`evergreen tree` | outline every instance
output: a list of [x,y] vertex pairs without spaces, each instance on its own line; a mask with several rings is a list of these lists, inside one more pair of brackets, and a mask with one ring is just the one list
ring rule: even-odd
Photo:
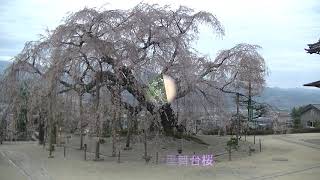
[[291,116],[293,121],[293,127],[296,128],[300,128],[301,126],[301,114],[303,107],[297,107],[299,108],[294,107],[291,112]]
[[19,135],[18,139],[19,138],[25,139],[27,135],[27,113],[28,95],[28,91],[26,83],[23,83],[20,88],[19,94],[20,98],[20,105],[19,103],[20,109],[18,113],[17,126],[17,128]]

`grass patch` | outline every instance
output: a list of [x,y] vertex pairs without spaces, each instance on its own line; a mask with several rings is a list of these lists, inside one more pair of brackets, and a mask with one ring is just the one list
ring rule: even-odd
[[206,145],[210,145],[199,138],[195,136],[191,135],[182,134],[176,133],[178,134],[174,134],[173,137],[179,139],[183,138],[184,139],[188,141],[192,141],[197,143],[199,144]]

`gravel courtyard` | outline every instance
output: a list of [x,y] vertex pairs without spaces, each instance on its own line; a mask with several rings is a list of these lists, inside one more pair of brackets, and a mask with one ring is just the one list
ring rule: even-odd
[[[244,152],[239,152],[234,154],[232,161],[228,161],[227,155],[222,155],[218,158],[218,162],[211,167],[189,167],[169,166],[164,163],[156,165],[152,161],[148,166],[142,161],[127,161],[123,160],[119,165],[113,157],[104,156],[105,161],[92,161],[94,154],[88,154],[88,161],[83,161],[83,152],[79,150],[68,148],[66,158],[63,157],[63,148],[58,147],[55,153],[55,158],[51,159],[47,158],[47,152],[40,146],[36,143],[28,142],[10,143],[6,143],[0,146],[0,180],[51,180],[98,180],[102,179],[111,180],[127,180],[145,179],[156,180],[160,179],[179,180],[184,179],[188,180],[195,179],[221,179],[225,180],[238,179],[248,180],[253,179],[306,180],[318,180],[320,176],[320,145],[313,142],[318,142],[320,138],[320,134],[291,134],[289,135],[275,135],[256,137],[262,139],[262,152],[260,153],[256,145],[256,152],[249,156]],[[214,136],[202,136],[201,138],[210,144],[208,149],[212,148],[218,137]],[[253,142],[253,137],[248,137],[249,141]]]

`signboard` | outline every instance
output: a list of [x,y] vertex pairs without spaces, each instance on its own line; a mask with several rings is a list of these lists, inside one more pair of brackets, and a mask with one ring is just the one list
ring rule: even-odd
[[205,154],[201,155],[190,155],[192,156],[184,155],[167,155],[166,160],[166,164],[168,165],[187,166],[200,166],[204,167],[209,166],[213,166],[214,164],[214,156],[211,154]]

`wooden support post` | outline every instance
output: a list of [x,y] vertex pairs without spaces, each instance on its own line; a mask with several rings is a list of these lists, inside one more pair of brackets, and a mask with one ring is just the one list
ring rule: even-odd
[[64,147],[64,159],[66,156],[66,146],[64,144],[63,149]]
[[237,130],[236,134],[237,144],[238,146],[238,143],[240,135],[240,120],[239,105],[239,93],[237,93],[236,96],[237,111]]
[[95,160],[98,160],[96,161],[100,160],[100,155],[99,148],[100,150],[100,145],[99,138],[96,142],[96,147],[95,156]]
[[87,148],[87,144],[84,144],[84,160],[86,160],[86,154]]
[[231,147],[230,145],[228,151],[229,157],[229,161],[231,161]]
[[145,133],[147,133],[145,128],[144,130],[143,128],[144,138],[144,158],[147,158],[147,134]]
[[156,152],[156,164],[158,164],[158,152]]
[[262,151],[261,140],[260,138],[259,140],[259,145],[260,153]]
[[118,163],[120,163],[120,150],[118,153]]
[[54,158],[53,152],[54,146],[53,144],[49,143],[49,154],[48,158]]

